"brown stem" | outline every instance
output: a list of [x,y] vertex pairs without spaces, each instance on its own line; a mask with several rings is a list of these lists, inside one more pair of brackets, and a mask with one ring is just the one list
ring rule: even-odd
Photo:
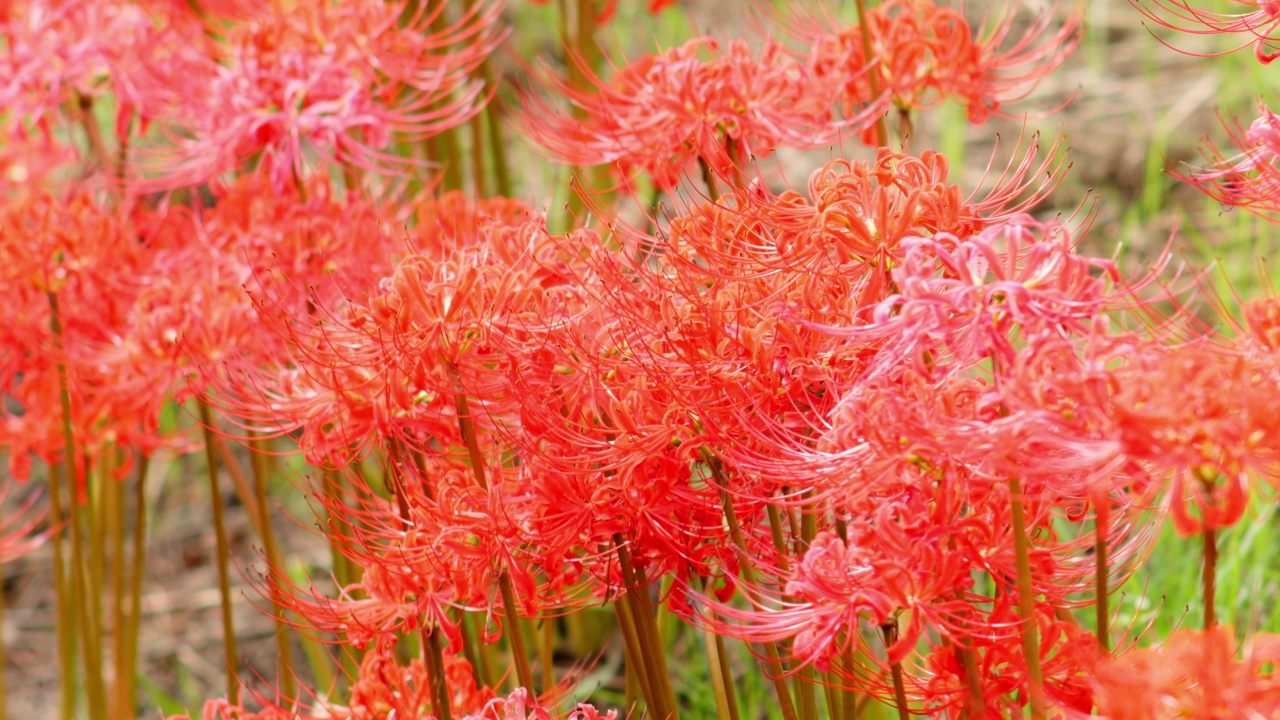
[[[890,668],[897,713],[899,720],[909,720],[910,716],[902,669],[900,662],[890,662]],[[886,649],[898,642],[898,621],[894,619],[881,627]]]

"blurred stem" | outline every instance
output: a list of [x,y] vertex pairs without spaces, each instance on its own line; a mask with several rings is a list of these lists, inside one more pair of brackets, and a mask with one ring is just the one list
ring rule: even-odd
[[620,630],[623,636],[625,655],[625,668],[627,683],[627,708],[634,706],[634,692],[638,689],[641,698],[645,700],[648,711],[657,712],[660,706],[651,704],[651,699],[658,696],[653,689],[646,666],[643,662],[641,643],[635,624],[631,604],[624,595],[613,599],[613,606]]
[[554,659],[555,631],[555,616],[548,612],[543,615],[540,622],[540,630],[538,634],[539,644],[538,650],[542,684],[544,691],[555,686]]
[[[78,516],[77,512],[79,489],[76,458],[78,453],[74,437],[68,373],[65,357],[65,338],[57,293],[48,290],[47,296],[50,307],[50,326],[58,359],[57,370],[63,441],[63,455],[64,473],[69,491],[67,512],[65,516],[71,552],[70,567],[71,584],[68,597],[70,604],[63,619],[74,618],[68,628],[75,628],[78,620],[80,632],[84,634],[86,682],[86,691],[90,705],[96,700],[101,704],[102,698],[95,691],[101,688],[100,655],[92,655],[91,649],[96,641],[89,638],[97,629],[88,626],[85,605],[85,591]],[[64,650],[68,650],[63,666],[64,700],[66,705],[63,709],[64,716],[70,717],[73,712],[75,694],[74,683],[74,636],[69,635]],[[96,720],[102,711],[100,705],[97,711],[90,707],[91,716]],[[59,506],[56,510],[59,520],[64,517]]]
[[122,718],[128,715],[122,712],[124,698],[121,691],[127,673],[122,666],[125,654],[127,628],[125,618],[126,587],[125,574],[127,570],[124,521],[125,491],[124,482],[118,480],[107,483],[108,478],[104,476],[103,494],[105,523],[111,551],[111,577],[112,643],[114,668],[111,692],[109,699],[109,717]]
[[[75,632],[77,624],[72,588],[68,587],[62,541],[63,528],[68,527],[61,497],[62,477],[73,477],[62,465],[51,467],[50,492],[52,534],[51,538],[56,602],[57,621],[55,630],[59,653],[61,701],[60,720],[72,720],[75,709]],[[73,486],[72,482],[68,481],[68,486]]]
[[[704,629],[703,633],[707,656],[708,668],[713,688],[718,720],[739,720],[739,714],[732,675],[728,662],[724,637],[710,629]],[[695,576],[701,590],[706,593],[706,581],[699,576]]]
[[913,133],[913,125],[911,109],[908,107],[898,106],[899,136],[900,143],[905,152]]
[[450,694],[445,673],[443,653],[436,627],[432,625],[422,629],[423,661],[431,688],[434,714],[437,720],[452,720],[452,711],[450,699]]
[[702,177],[707,188],[709,198],[713,203],[719,201],[721,194],[714,172],[710,164],[701,154],[698,158],[698,162]]
[[114,174],[112,159],[105,145],[100,128],[93,113],[94,99],[90,96],[76,93],[75,101],[78,113],[78,118],[85,132],[91,154],[100,172],[109,175]]
[[1040,661],[1040,648],[1038,631],[1035,619],[1035,602],[1029,556],[1030,541],[1027,532],[1022,488],[1019,478],[1009,478],[1008,483],[1012,521],[1012,529],[1017,568],[1018,604],[1021,621],[1020,629],[1028,677],[1028,690],[1030,711],[1033,720],[1044,720],[1046,716],[1046,706]]
[[[283,556],[273,530],[268,499],[269,474],[267,464],[267,448],[265,442],[250,430],[251,467],[258,510],[260,514],[259,533],[263,542],[269,566],[267,580],[273,597],[284,590],[280,587],[279,573],[286,573]],[[278,673],[281,693],[287,702],[298,701],[288,624],[285,618],[285,609],[281,606],[276,606],[273,611],[278,659]]]
[[206,463],[211,495],[211,504],[216,545],[216,562],[221,603],[221,612],[227,680],[227,700],[233,705],[239,705],[238,657],[232,612],[232,603],[229,572],[229,546],[225,526],[218,470],[216,445],[217,439],[213,431],[213,421],[208,404],[201,397],[197,402],[205,444]]
[[[759,586],[758,581],[750,562],[745,543],[728,488],[727,480],[721,461],[709,450],[704,447],[702,451],[703,457],[712,473],[719,492],[724,515],[729,528],[732,541],[744,558],[739,567],[744,579],[750,586]],[[775,671],[770,673],[784,720],[798,720],[786,679],[781,675],[782,665],[781,655],[775,642],[769,641],[763,644],[769,661]]]
[[517,676],[522,686],[527,689],[532,697],[535,693],[535,685],[525,646],[514,589],[508,572],[504,571],[499,578],[499,586],[502,597],[504,615],[507,625],[507,636],[509,640],[514,663],[517,671]]
[[150,457],[143,455],[137,461],[137,470],[134,497],[135,512],[132,533],[132,554],[127,631],[122,635],[123,645],[122,657],[118,658],[117,671],[122,676],[117,678],[119,708],[122,712],[121,717],[133,717],[136,677],[136,664],[143,581],[145,576],[145,562],[146,550],[145,535],[147,518],[145,488],[145,483],[150,466]]
[[[512,193],[512,185],[505,141],[501,125],[501,114],[498,108],[499,99],[495,96],[486,106],[483,112],[490,151],[492,155],[494,166],[494,188],[497,194],[502,197],[510,197]],[[494,80],[487,61],[480,67],[487,86],[492,86]]]
[[[876,61],[873,51],[867,14],[867,0],[855,0],[859,28],[863,53],[869,65],[867,71],[872,97],[877,100],[881,95],[879,66],[871,67],[871,63]],[[876,123],[877,139],[877,144],[881,146],[887,146],[889,135],[886,117],[882,114]]]
[[[890,669],[894,692],[895,703],[899,720],[909,720],[910,716],[901,665],[898,661],[890,661]],[[895,618],[881,627],[885,646],[887,650],[899,640],[897,619]]]
[[329,537],[328,542],[330,547],[331,563],[336,580],[344,588],[358,581],[353,564],[344,551],[344,545],[350,542],[352,531],[340,508],[345,508],[344,480],[337,470],[327,469],[323,472],[323,490],[328,508],[328,524],[331,533],[336,534],[337,538]]
[[[443,176],[442,181],[444,190],[461,190],[463,186],[462,169],[462,155],[459,143],[459,128],[449,128],[428,139],[428,150],[432,158],[443,164]],[[442,32],[447,29],[449,22],[445,10],[449,3],[443,3],[431,18],[430,27],[433,32]],[[445,96],[432,105],[433,109],[442,108],[450,102],[450,96]]]
[[1100,493],[1094,498],[1095,512],[1095,606],[1096,634],[1101,648],[1105,654],[1110,650],[1109,625],[1109,576],[1108,537],[1110,521],[1110,499],[1106,494]]

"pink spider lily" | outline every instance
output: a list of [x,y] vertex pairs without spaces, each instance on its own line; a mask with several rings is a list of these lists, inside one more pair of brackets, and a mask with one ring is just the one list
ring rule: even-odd
[[312,1],[295,8],[283,3],[267,3],[251,17],[217,28],[219,62],[209,57],[203,72],[206,86],[154,125],[160,134],[140,150],[134,169],[139,189],[154,190],[196,185],[247,165],[268,177],[277,190],[306,177],[311,155],[332,166],[389,174],[422,164],[387,150],[394,139],[418,141],[464,122],[482,108],[486,89],[470,75],[505,36],[498,23],[501,2],[480,3],[443,27],[434,27],[446,4],[371,0],[337,3]]
[[1226,124],[1230,139],[1240,152],[1227,156],[1211,144],[1205,151],[1209,163],[1206,167],[1171,173],[1175,178],[1191,184],[1226,207],[1240,207],[1264,219],[1280,222],[1280,117],[1259,102],[1259,115],[1247,129],[1237,122]]
[[1162,43],[1179,52],[1197,57],[1214,57],[1224,55],[1251,46],[1258,61],[1263,64],[1269,64],[1280,56],[1276,44],[1280,39],[1280,5],[1273,0],[1229,0],[1229,4],[1239,8],[1241,12],[1225,12],[1204,7],[1207,3],[1190,0],[1130,0],[1133,6],[1156,25],[1186,34],[1207,36],[1234,35],[1243,38],[1239,45],[1226,51],[1203,53],[1180,49],[1161,39]]

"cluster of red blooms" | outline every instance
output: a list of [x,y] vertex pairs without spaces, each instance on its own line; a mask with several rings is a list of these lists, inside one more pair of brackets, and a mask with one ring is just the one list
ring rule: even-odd
[[963,103],[973,123],[982,123],[1005,102],[1025,96],[1039,80],[1056,68],[1079,41],[1080,25],[1076,16],[1056,25],[1047,13],[1010,40],[1017,14],[1009,10],[976,33],[959,10],[939,6],[931,0],[888,0],[868,12],[865,28],[859,25],[832,30],[829,23],[803,14],[779,20],[804,47],[795,50],[770,40],[755,54],[743,40],[723,46],[710,38],[698,38],[664,52],[633,60],[603,80],[587,67],[588,89],[555,82],[552,97],[567,100],[573,112],[556,112],[548,102],[532,96],[526,100],[525,131],[553,160],[577,166],[615,164],[626,178],[642,169],[662,190],[674,186],[697,158],[720,171],[747,157],[763,158],[778,147],[808,148],[838,145],[843,138],[860,137],[875,146],[872,129],[890,102],[903,113],[929,109],[950,98]]
[[[961,12],[924,0],[887,0],[850,28],[831,30],[812,16],[791,18],[785,28],[803,47],[699,39],[618,67],[611,77],[550,84],[572,112],[530,95],[520,123],[551,157],[575,165],[612,164],[672,191],[698,162],[714,197],[638,227],[588,194],[595,222],[561,232],[522,201],[449,192],[373,199],[429,163],[403,147],[474,119],[488,93],[480,67],[504,36],[499,2],[430,2],[26,0],[4,5],[0,90],[14,142],[0,151],[0,288],[11,320],[0,328],[0,441],[18,478],[70,451],[82,488],[94,458],[198,445],[159,423],[164,405],[198,399],[255,438],[294,443],[317,473],[324,530],[346,565],[335,590],[292,582],[281,567],[259,589],[282,616],[362,657],[345,691],[209,702],[205,720],[474,718],[478,720],[613,720],[587,704],[563,712],[564,685],[534,688],[518,624],[612,602],[626,641],[628,671],[655,717],[678,713],[661,658],[654,658],[654,595],[674,617],[758,652],[789,720],[817,681],[854,710],[868,696],[932,717],[1090,716],[1117,718],[1271,716],[1278,706],[1276,638],[1256,637],[1240,663],[1224,630],[1180,634],[1158,649],[1110,653],[1104,598],[1143,558],[1166,511],[1182,534],[1212,534],[1239,521],[1256,483],[1280,479],[1280,299],[1250,302],[1230,335],[1189,331],[1179,318],[1125,328],[1122,313],[1155,315],[1149,296],[1165,263],[1127,280],[1117,263],[1076,252],[1089,218],[1049,221],[1031,215],[1062,175],[1034,146],[979,192],[963,191],[942,154],[877,148],[867,160],[832,160],[811,175],[804,191],[777,191],[747,177],[749,160],[780,147],[823,147],[868,131],[891,105],[908,114],[953,98],[979,123],[1054,69],[1079,38],[1078,16],[1020,24],[1004,12],[976,33]],[[1275,210],[1273,116],[1242,133],[1246,153],[1195,176],[1233,203]],[[519,687],[502,697],[488,657],[500,637],[510,645]],[[1072,611],[1103,602],[1097,636],[1077,623]],[[94,109],[113,99],[115,138],[100,134]]]

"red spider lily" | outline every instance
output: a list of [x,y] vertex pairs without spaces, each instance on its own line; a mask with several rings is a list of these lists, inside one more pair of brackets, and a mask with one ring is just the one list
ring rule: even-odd
[[1220,627],[1205,631],[1179,630],[1158,647],[1132,650],[1100,663],[1091,680],[1096,689],[1098,715],[1112,720],[1162,720],[1176,718],[1203,720],[1230,717],[1274,717],[1280,713],[1280,638],[1270,634],[1256,634],[1246,641],[1241,659],[1237,657],[1237,643],[1230,628]]
[[307,153],[314,152],[326,163],[382,173],[402,171],[415,162],[385,151],[394,138],[419,140],[466,121],[481,108],[484,88],[469,76],[504,36],[497,26],[501,3],[481,3],[441,28],[433,28],[447,4],[361,0],[343,3],[309,2],[298,8],[289,3],[265,3],[254,16],[216,30],[223,62],[207,61],[207,86],[157,124],[162,136],[139,153],[140,188],[165,189],[199,184],[252,162],[278,190],[307,175]]
[[[0,208],[4,220],[0,221],[0,284],[9,321],[0,333],[0,392],[4,397],[4,422],[0,429],[0,445],[8,446],[11,468],[23,477],[30,463],[29,452],[52,462],[63,450],[60,367],[65,368],[67,390],[71,398],[73,434],[86,455],[111,442],[137,443],[145,448],[154,442],[134,399],[116,386],[115,368],[100,362],[96,352],[119,343],[130,325],[130,308],[149,274],[149,249],[135,237],[126,211],[108,211],[81,192],[64,199],[33,191],[29,196]],[[61,332],[55,334],[53,302],[59,305],[57,319]]]
[[[258,711],[249,711],[221,700],[207,702],[203,709],[202,720],[385,720],[397,718],[434,718],[431,685],[422,659],[413,659],[404,664],[397,660],[392,643],[381,643],[365,654],[344,703],[318,699],[312,708],[285,708],[265,698],[257,698],[264,707]],[[445,682],[449,692],[452,716],[474,717],[478,720],[490,720],[504,716],[498,715],[493,691],[486,687],[477,687],[471,665],[460,656],[444,656]],[[187,720],[185,716],[172,716],[168,720]]]
[[874,100],[870,74],[875,74],[879,86],[901,110],[929,109],[950,98],[966,106],[971,123],[982,123],[992,114],[1002,114],[1002,104],[1025,97],[1043,77],[1057,68],[1081,40],[1081,13],[1071,13],[1057,28],[1050,12],[1040,16],[1014,39],[1017,3],[1007,3],[1004,11],[987,19],[982,28],[972,29],[960,9],[940,6],[931,0],[887,0],[867,12],[872,57],[868,58],[863,51],[862,31],[857,25],[832,32],[814,17],[802,17],[788,22],[791,32],[813,47],[809,65],[816,77],[842,87],[845,107],[857,107]]
[[1164,44],[1179,52],[1198,57],[1214,57],[1231,53],[1252,45],[1256,59],[1263,64],[1268,64],[1280,56],[1274,45],[1280,38],[1280,8],[1270,0],[1231,0],[1230,4],[1240,8],[1241,12],[1226,12],[1194,6],[1206,4],[1187,0],[1131,0],[1131,4],[1146,17],[1158,26],[1193,35],[1233,35],[1243,37],[1242,43],[1230,50],[1213,53],[1199,53],[1181,49],[1160,40]]
[[344,464],[380,438],[394,439],[420,449],[433,438],[459,441],[454,397],[461,391],[484,400],[477,405],[493,405],[495,373],[488,364],[501,358],[501,345],[508,333],[519,334],[528,317],[571,301],[575,291],[561,280],[558,269],[572,257],[558,254],[528,208],[508,200],[485,201],[464,212],[462,196],[449,196],[419,209],[419,240],[410,240],[411,251],[386,278],[347,301],[318,306],[316,313],[282,312],[269,294],[259,301],[262,314],[293,346],[292,361],[266,368],[234,362],[210,371],[224,375],[214,381],[224,395],[218,402],[233,415],[259,427],[284,432],[303,427],[302,445],[312,462]]
[[1192,184],[1225,206],[1240,207],[1265,219],[1273,221],[1280,220],[1280,163],[1277,158],[1280,151],[1280,118],[1259,102],[1259,116],[1246,130],[1236,121],[1227,126],[1232,141],[1240,151],[1237,155],[1226,156],[1212,145],[1206,148],[1209,166],[1185,172],[1171,173],[1175,178]]
[[849,118],[840,121],[831,116],[832,89],[779,45],[769,40],[757,58],[742,40],[723,48],[711,38],[698,38],[660,54],[643,57],[617,69],[608,81],[583,68],[594,92],[585,93],[562,82],[552,81],[553,94],[567,99],[581,113],[582,119],[555,109],[534,95],[526,95],[523,125],[528,135],[555,161],[579,166],[616,164],[625,177],[637,170],[650,174],[659,187],[669,188],[678,183],[695,159],[701,159],[717,171],[729,169],[735,157],[763,157],[779,146],[806,148],[837,144],[842,136],[869,126],[882,111],[876,98],[868,98],[869,107],[848,112]]

